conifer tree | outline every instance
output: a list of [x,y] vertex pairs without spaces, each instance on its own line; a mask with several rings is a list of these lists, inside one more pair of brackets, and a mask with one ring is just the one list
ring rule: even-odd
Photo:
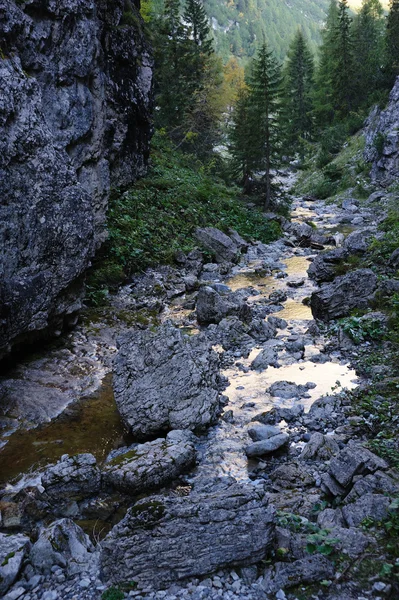
[[386,41],[386,61],[387,83],[390,88],[393,84],[395,79],[399,74],[399,0],[390,0],[390,10],[387,18]]
[[312,54],[309,49],[305,38],[302,31],[299,28],[291,44],[283,74],[284,78],[283,111],[282,117],[285,134],[285,141],[290,149],[290,152],[300,151],[299,144],[301,139],[310,139],[312,132],[313,121],[312,116],[312,100],[314,63]]
[[194,43],[201,52],[203,54],[210,55],[214,52],[208,18],[204,7],[201,0],[187,0],[183,16],[191,31]]
[[344,118],[355,107],[356,99],[355,71],[354,54],[351,26],[352,20],[349,14],[348,0],[340,0],[338,6],[338,22],[335,33],[335,46],[336,52],[332,74],[332,87],[333,105],[339,116]]
[[248,101],[248,112],[249,130],[251,134],[251,146],[248,150],[247,162],[251,172],[264,171],[263,180],[265,185],[264,204],[264,209],[267,210],[271,204],[273,187],[272,182],[272,169],[278,148],[278,120],[280,109],[281,85],[281,69],[273,53],[269,50],[268,45],[264,42],[252,62],[252,66],[248,81],[249,94]]
[[320,49],[319,63],[315,78],[315,86],[313,98],[315,119],[318,126],[323,127],[332,123],[334,116],[333,93],[332,83],[335,58],[337,50],[336,45],[336,33],[338,25],[338,9],[336,0],[331,0],[329,8],[325,27],[322,32],[322,43]]
[[245,192],[248,190],[250,180],[252,175],[252,171],[250,163],[250,158],[252,146],[252,136],[251,125],[249,117],[249,92],[247,87],[242,86],[238,91],[232,114],[232,122],[229,133],[229,148],[232,158],[233,171],[234,175],[243,186]]
[[357,17],[354,22],[354,32],[353,30],[354,44],[355,70],[357,77],[357,91],[359,98],[359,104],[367,104],[374,91],[378,89],[382,82],[383,53],[384,45],[384,27],[383,8],[379,0],[363,0],[361,8]]

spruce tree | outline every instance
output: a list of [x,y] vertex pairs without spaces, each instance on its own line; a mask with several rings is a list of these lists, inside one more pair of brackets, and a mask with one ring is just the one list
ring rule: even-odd
[[214,52],[208,18],[204,7],[201,0],[187,0],[183,17],[191,31],[193,40],[198,49],[205,55],[210,55]]
[[390,0],[390,10],[387,18],[386,41],[386,61],[387,83],[390,88],[394,84],[395,79],[399,74],[399,0]]
[[334,118],[333,91],[332,83],[335,59],[337,50],[336,45],[336,32],[338,25],[338,9],[336,0],[331,0],[328,12],[325,26],[322,32],[322,43],[320,49],[318,69],[317,68],[315,79],[315,86],[313,99],[315,119],[318,126],[323,127],[331,124]]
[[252,146],[252,136],[251,125],[249,117],[249,93],[248,88],[242,86],[238,91],[236,100],[233,109],[231,126],[229,132],[229,150],[232,157],[233,175],[242,184],[244,191],[248,191],[250,181],[253,173],[250,163],[250,157]]
[[335,31],[335,49],[336,53],[334,59],[332,73],[332,89],[333,105],[335,110],[341,118],[347,116],[351,110],[355,109],[356,99],[356,84],[353,41],[351,28],[352,20],[349,14],[348,0],[340,0],[338,6],[338,21]]
[[314,63],[312,54],[309,49],[302,30],[298,30],[291,44],[283,74],[284,78],[283,111],[282,117],[285,134],[285,141],[292,154],[299,150],[301,153],[300,144],[300,140],[310,139],[312,132],[313,123],[312,114],[312,100]]
[[355,70],[357,78],[357,91],[360,104],[369,104],[372,94],[381,86],[382,80],[383,55],[384,43],[384,25],[383,8],[379,0],[363,0],[361,9],[354,23],[354,29],[353,31],[354,43]]
[[272,182],[272,170],[278,147],[278,121],[280,109],[281,87],[281,69],[273,54],[265,41],[260,48],[256,56],[252,61],[251,70],[248,80],[249,95],[248,102],[248,119],[252,140],[251,146],[248,150],[248,166],[251,172],[264,171],[263,180],[265,185],[264,204],[264,209],[267,210],[271,204],[273,187]]

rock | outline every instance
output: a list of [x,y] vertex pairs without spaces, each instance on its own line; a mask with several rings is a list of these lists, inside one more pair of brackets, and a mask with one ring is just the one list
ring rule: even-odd
[[7,591],[16,580],[21,569],[24,558],[30,546],[30,541],[28,537],[22,534],[12,535],[0,533],[0,594],[5,594]]
[[393,251],[389,259],[389,262],[392,267],[396,269],[398,269],[399,267],[399,248],[397,248],[397,249]]
[[101,484],[101,475],[94,456],[91,454],[81,454],[73,456],[64,455],[59,462],[54,465],[47,468],[42,475],[42,484],[49,497],[53,500],[79,500],[96,494],[99,492]]
[[262,343],[274,338],[276,334],[276,329],[271,323],[267,322],[262,319],[252,319],[249,332],[250,336],[254,339]]
[[268,321],[272,326],[282,330],[286,329],[288,325],[287,321],[281,318],[274,316],[270,315],[267,319]]
[[52,523],[48,528],[41,528],[38,539],[32,547],[29,558],[31,563],[36,570],[42,573],[47,574],[51,572],[53,566],[57,565],[67,571],[68,575],[73,575],[84,572],[89,568],[95,558],[94,548],[88,537],[79,526],[69,519],[61,519]]
[[309,441],[303,449],[300,455],[300,460],[319,460],[324,461],[328,460],[339,452],[339,446],[332,436],[327,436],[316,432],[311,437]]
[[285,230],[293,237],[297,244],[303,247],[306,247],[310,245],[312,235],[314,231],[312,227],[306,223],[289,222]]
[[319,513],[317,518],[317,522],[318,526],[322,529],[332,529],[336,527],[345,527],[345,521],[343,517],[341,509],[337,508],[338,509],[327,508]]
[[273,481],[275,489],[295,489],[314,484],[314,479],[305,466],[299,463],[288,463],[277,467],[270,475],[270,479]]
[[227,295],[222,295],[210,286],[202,286],[198,292],[196,310],[198,323],[204,325],[212,323],[218,324],[226,316],[234,315],[242,319],[247,318],[250,314],[250,309],[245,302],[245,296],[231,293]]
[[344,502],[349,503],[354,501],[368,493],[378,493],[386,495],[396,495],[399,490],[399,483],[385,473],[381,471],[376,471],[375,473],[364,476],[362,476],[354,482],[352,489],[345,498]]
[[149,47],[143,36],[140,15],[134,3],[130,7],[131,20],[124,23],[124,0],[109,3],[77,2],[46,2],[45,9],[38,3],[1,2],[0,34],[3,48],[7,48],[0,60],[0,102],[1,108],[0,135],[0,195],[3,199],[0,223],[0,270],[2,274],[0,332],[0,358],[12,349],[52,333],[56,334],[75,322],[83,294],[83,273],[88,268],[96,250],[106,237],[105,229],[107,204],[111,186],[127,187],[146,171],[151,131],[152,85],[152,60]]
[[[396,181],[399,175],[398,161],[399,149],[399,80],[398,77],[390,94],[387,107],[382,111],[377,107],[372,111],[366,123],[366,128],[365,132],[366,142],[364,153],[365,160],[372,163],[371,174],[372,179],[381,183],[385,188]],[[377,142],[380,142],[380,148]]]
[[305,281],[304,277],[300,279],[287,281],[287,286],[293,288],[298,288],[304,285]]
[[305,348],[305,340],[302,338],[297,338],[299,339],[291,340],[289,338],[285,344],[286,350],[291,353],[303,352]]
[[137,438],[145,438],[169,429],[186,429],[195,430],[207,426],[215,421],[221,409],[219,392],[222,386],[222,380],[219,374],[219,357],[203,334],[190,337],[185,335],[169,322],[154,331],[148,330],[131,332],[122,337],[119,342],[119,352],[115,361],[114,382],[115,400],[123,420]]
[[390,504],[390,499],[384,496],[377,494],[366,494],[351,504],[347,505],[342,508],[342,512],[346,522],[351,527],[358,527],[366,518],[370,518],[376,521],[381,521],[387,516]]
[[371,544],[375,544],[375,540],[369,536],[354,528],[338,527],[332,527],[326,539],[331,541],[336,549],[336,550],[352,558],[356,558],[364,553]]
[[329,473],[341,486],[346,487],[352,482],[352,478],[358,474],[362,474],[373,473],[378,470],[388,468],[387,463],[382,459],[365,448],[358,446],[347,446],[334,458],[330,461]]
[[306,386],[300,385],[296,385],[295,383],[286,381],[279,381],[274,383],[269,387],[268,391],[272,396],[287,399],[304,396],[302,395],[308,392]]
[[270,594],[275,593],[281,589],[285,589],[299,585],[316,583],[326,579],[332,578],[334,574],[334,566],[332,562],[322,555],[315,555],[300,559],[291,563],[285,563],[279,562],[265,571],[264,579],[261,585],[265,592]]
[[111,486],[124,493],[131,494],[138,494],[161,487],[174,479],[189,468],[195,463],[196,453],[194,445],[195,437],[191,432],[175,430],[166,435],[166,439],[159,439],[139,445],[116,457],[107,462],[102,471],[104,483]]
[[0,525],[2,529],[15,529],[20,527],[22,518],[22,512],[21,508],[19,504],[15,502],[0,501]]
[[249,354],[249,350],[255,343],[254,339],[249,334],[250,328],[236,317],[227,317],[220,322],[217,327],[210,325],[207,330],[206,334],[212,341],[212,343],[220,343],[225,351],[239,349],[245,355]]
[[275,290],[269,295],[269,299],[271,302],[276,304],[281,303],[286,301],[288,297],[286,292],[283,290]]
[[186,497],[153,496],[140,501],[130,509],[125,517],[102,542],[102,576],[111,583],[135,580],[140,588],[147,587],[158,589],[188,578],[206,575],[225,567],[250,565],[266,557],[273,544],[275,512],[268,504],[267,496],[262,489],[225,480],[216,485],[210,484],[210,489],[194,491]]
[[198,228],[195,232],[195,236],[203,248],[209,252],[214,256],[217,263],[226,262],[237,263],[241,252],[241,249],[234,240],[216,228],[210,227]]
[[348,257],[348,251],[343,248],[337,248],[333,250],[319,254],[310,265],[307,271],[309,278],[319,283],[332,281],[335,278],[337,267],[341,261]]
[[274,452],[289,442],[289,435],[286,433],[281,433],[260,441],[255,442],[249,445],[244,449],[248,457],[248,458],[255,457],[263,456],[270,453]]
[[254,442],[266,440],[272,437],[280,434],[281,432],[280,428],[270,425],[254,424],[250,424],[248,430],[248,434]]
[[311,305],[313,316],[322,320],[327,321],[348,315],[354,308],[367,308],[377,287],[377,277],[371,269],[359,269],[336,278],[332,283],[327,284],[323,284],[320,290],[312,293],[311,300]]
[[343,200],[341,205],[343,210],[348,210],[351,212],[355,212],[354,208],[355,209],[358,210],[359,206],[359,202],[357,199],[351,198],[347,198]]
[[304,406],[301,404],[297,404],[289,408],[283,407],[279,407],[278,411],[280,418],[284,420],[288,423],[295,421],[304,413]]
[[272,347],[266,347],[258,354],[251,364],[252,369],[261,371],[267,369],[268,366],[278,367],[279,365],[277,359],[277,349]]
[[238,233],[237,231],[231,228],[229,228],[227,233],[228,235],[242,252],[244,252],[248,249],[249,245],[249,243],[244,240]]
[[376,231],[372,228],[366,228],[351,232],[346,238],[343,245],[346,250],[351,254],[361,254],[367,251],[371,242],[372,238]]

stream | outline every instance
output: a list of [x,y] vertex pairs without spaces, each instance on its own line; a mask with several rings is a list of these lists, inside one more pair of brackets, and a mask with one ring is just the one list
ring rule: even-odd
[[[127,303],[130,289],[121,289],[113,303],[120,310],[93,320],[87,319],[54,348],[49,348],[43,356],[27,358],[0,377],[0,485],[22,487],[29,481],[29,474],[57,460],[64,454],[91,452],[101,464],[110,451],[131,441],[119,417],[113,397],[111,367],[118,335],[129,328],[129,324],[117,316],[122,309],[131,310]],[[278,331],[277,337],[269,341],[278,351],[279,368],[269,367],[262,372],[251,370],[250,365],[262,348],[255,347],[247,358],[240,357],[222,373],[230,380],[225,394],[230,401],[225,411],[232,411],[233,419],[221,420],[199,440],[199,467],[189,476],[192,481],[205,476],[230,475],[241,481],[250,481],[253,464],[246,458],[243,449],[248,442],[247,425],[255,416],[276,406],[292,406],[295,401],[272,397],[266,390],[275,381],[289,381],[300,385],[312,381],[313,387],[300,402],[307,411],[316,399],[331,392],[354,388],[358,382],[356,374],[339,354],[321,356],[327,341],[321,335],[315,343],[306,342],[303,358],[298,358],[285,350],[285,342],[305,336],[313,315],[306,302],[315,287],[307,275],[307,268],[318,251],[284,245],[279,241],[272,244],[278,252],[281,269],[271,275],[258,274],[258,261],[251,248],[224,282],[233,291],[251,286],[254,294],[247,300],[251,303],[262,303],[272,292],[281,291],[288,295],[276,316],[287,321],[287,327]],[[348,233],[352,228],[340,219],[340,209],[323,203],[294,199],[291,218],[298,222],[311,221],[317,225],[319,232]],[[161,320],[170,319],[192,335],[199,331],[191,310],[183,308],[185,296],[179,295],[161,314]],[[303,444],[298,435],[297,447]]]

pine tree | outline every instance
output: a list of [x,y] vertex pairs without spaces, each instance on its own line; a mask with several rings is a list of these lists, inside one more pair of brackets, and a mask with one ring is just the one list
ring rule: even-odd
[[264,171],[263,179],[265,186],[264,209],[267,210],[271,204],[273,187],[272,186],[272,169],[278,146],[278,120],[280,109],[281,83],[281,72],[280,67],[272,52],[268,50],[268,45],[264,41],[252,63],[252,68],[248,80],[249,95],[248,104],[248,114],[249,130],[252,136],[252,144],[248,151],[248,166],[251,172]]
[[383,55],[384,43],[384,27],[383,8],[379,0],[363,0],[361,9],[354,23],[354,32],[353,30],[354,44],[355,69],[357,76],[357,91],[359,98],[359,103],[365,104],[369,104],[371,95],[381,86],[382,80]]
[[387,83],[390,88],[393,84],[395,79],[399,74],[399,0],[390,0],[390,10],[387,18],[386,39],[386,61]]
[[348,0],[340,0],[338,6],[338,22],[335,31],[335,47],[336,53],[332,71],[332,91],[333,105],[335,110],[341,118],[347,116],[351,110],[355,108],[356,99],[355,72],[354,53],[351,26],[352,20],[349,14]]
[[204,6],[200,0],[187,0],[183,16],[185,21],[190,29],[192,34],[193,40],[198,49],[200,49],[201,53],[206,55],[210,55],[214,52],[213,43],[211,36],[211,32],[207,15]]
[[314,112],[317,125],[321,127],[331,124],[334,118],[333,93],[332,82],[335,58],[337,50],[336,45],[336,32],[338,25],[338,9],[336,0],[331,0],[328,13],[325,27],[322,33],[322,43],[320,49],[319,63],[315,79],[315,86],[313,98]]
[[251,125],[249,117],[249,93],[247,87],[243,86],[238,91],[237,98],[234,105],[232,116],[232,122],[229,133],[229,150],[232,157],[233,174],[243,186],[244,190],[247,191],[253,173],[250,164],[250,157],[252,146],[252,136]]
[[290,149],[290,152],[295,152],[298,148],[301,139],[310,139],[312,132],[313,123],[312,114],[312,100],[314,63],[312,54],[309,49],[302,30],[298,30],[291,44],[284,69],[283,120],[283,125],[285,132],[285,141]]

